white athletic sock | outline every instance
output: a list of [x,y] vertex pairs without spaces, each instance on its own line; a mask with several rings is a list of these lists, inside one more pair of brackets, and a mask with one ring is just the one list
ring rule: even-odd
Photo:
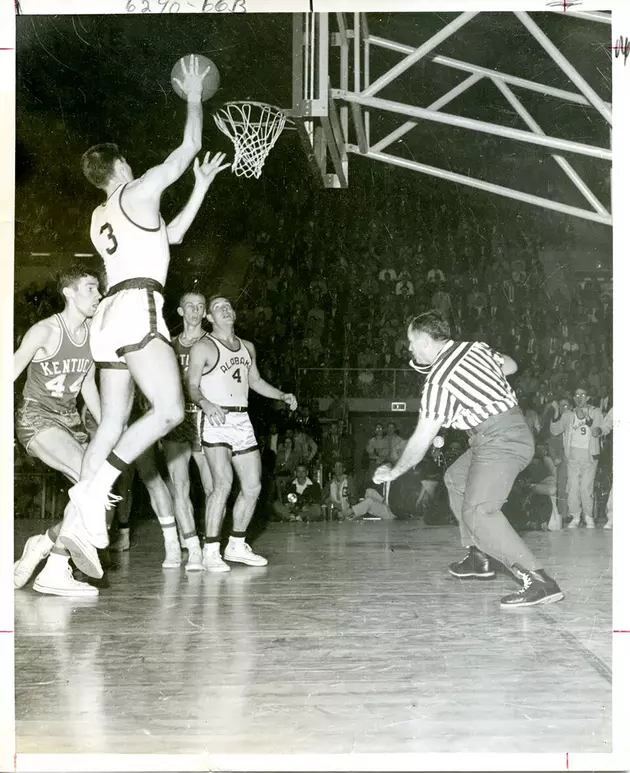
[[190,552],[191,550],[198,551],[200,550],[200,546],[199,539],[196,535],[192,537],[189,537],[184,540],[185,545]]
[[165,523],[160,522],[165,542],[170,541],[176,542],[179,546],[179,538],[176,526],[176,522],[174,521]]
[[94,477],[90,480],[89,485],[90,489],[97,492],[106,494],[110,492],[115,482],[122,472],[108,462],[106,460],[97,472]]
[[48,558],[45,565],[45,569],[48,569],[54,572],[63,572],[66,566],[68,566],[70,558],[69,555],[60,555],[56,553],[51,553]]

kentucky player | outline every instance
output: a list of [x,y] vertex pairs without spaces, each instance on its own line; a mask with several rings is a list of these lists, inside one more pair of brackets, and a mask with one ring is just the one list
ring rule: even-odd
[[[28,330],[14,356],[14,381],[27,369],[22,403],[17,414],[15,426],[17,437],[29,454],[39,459],[53,469],[62,472],[75,484],[79,479],[88,437],[77,410],[77,399],[80,393],[96,421],[100,420],[100,403],[95,381],[95,369],[90,351],[88,320],[95,314],[100,298],[99,281],[92,271],[80,265],[63,272],[58,281],[58,289],[66,301],[63,311],[37,323]],[[48,559],[44,568],[35,581],[34,588],[41,593],[64,596],[91,596],[99,594],[96,587],[74,579],[69,564],[69,554],[58,539],[61,523],[57,523],[46,532],[28,539],[21,557],[14,565],[14,586],[19,589],[28,582],[40,561]]]

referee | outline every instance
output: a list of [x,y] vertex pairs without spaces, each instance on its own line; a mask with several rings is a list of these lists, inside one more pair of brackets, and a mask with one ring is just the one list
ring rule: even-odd
[[501,608],[518,608],[559,601],[564,596],[557,583],[540,568],[537,560],[503,515],[501,508],[506,501],[517,476],[532,460],[534,452],[533,438],[505,376],[515,372],[518,368],[513,360],[494,351],[484,342],[456,342],[450,339],[450,325],[437,311],[430,311],[414,318],[408,328],[409,348],[413,358],[410,365],[427,375],[423,390],[418,424],[395,467],[384,465],[375,470],[374,483],[391,481],[401,476],[421,461],[441,427],[463,429],[469,436],[469,449],[448,468],[445,477],[451,507],[459,523],[462,545],[469,551],[466,559],[449,567],[455,577],[488,579],[495,577],[488,555],[504,564],[522,584],[522,589],[501,599]]

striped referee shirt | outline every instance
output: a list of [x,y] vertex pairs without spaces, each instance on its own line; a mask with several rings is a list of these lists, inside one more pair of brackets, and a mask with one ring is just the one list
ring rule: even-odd
[[474,428],[490,417],[500,414],[517,405],[517,399],[502,370],[503,357],[483,342],[455,342],[449,340],[430,369],[424,386],[421,400],[420,417],[440,421],[443,427],[466,430]]

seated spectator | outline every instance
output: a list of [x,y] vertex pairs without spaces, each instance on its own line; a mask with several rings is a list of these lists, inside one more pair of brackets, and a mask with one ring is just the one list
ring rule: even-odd
[[297,455],[295,451],[292,438],[287,435],[279,448],[276,456],[274,473],[276,486],[276,497],[279,501],[283,501],[285,490],[289,482],[293,478],[298,462]]
[[549,498],[552,506],[552,513],[548,524],[545,524],[546,516],[546,509],[541,508],[535,498],[531,503],[530,512],[530,526],[536,528],[547,528],[551,530],[562,530],[562,520],[557,508],[557,478],[558,470],[547,443],[537,443],[533,461],[524,472],[524,478],[531,494]]
[[285,489],[283,498],[276,501],[273,505],[274,514],[282,521],[299,521],[303,522],[323,520],[324,516],[322,509],[322,492],[320,486],[309,477],[307,467],[299,463],[296,468],[296,477]]
[[334,474],[329,485],[325,502],[338,520],[352,520],[368,515],[380,518],[384,520],[392,520],[396,517],[385,503],[382,496],[376,491],[370,488],[366,490],[364,498],[356,501],[354,478],[346,474],[345,467],[341,461],[334,464]]

